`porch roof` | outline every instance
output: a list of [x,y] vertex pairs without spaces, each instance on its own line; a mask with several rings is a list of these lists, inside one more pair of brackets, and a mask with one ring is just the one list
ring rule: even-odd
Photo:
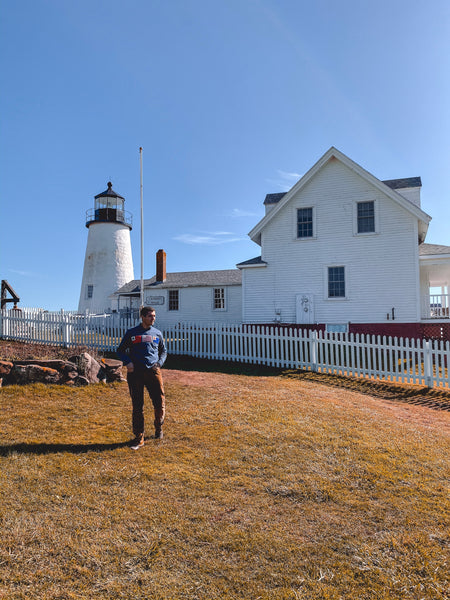
[[421,274],[428,280],[430,287],[440,287],[450,285],[450,246],[423,243],[419,247],[419,258]]

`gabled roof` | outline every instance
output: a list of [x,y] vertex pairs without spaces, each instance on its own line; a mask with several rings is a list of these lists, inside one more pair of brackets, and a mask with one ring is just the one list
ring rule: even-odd
[[[299,191],[333,158],[338,160],[404,208],[415,216],[423,224],[419,228],[423,240],[431,217],[413,203],[402,196],[386,183],[380,180],[371,174],[334,147],[331,147],[299,181],[287,192],[283,194],[268,194],[265,200],[265,204],[276,204],[255,227],[248,234],[251,239],[260,245],[261,241],[261,233],[264,228],[274,217],[290,200]],[[420,178],[408,178],[417,184]],[[398,182],[403,180],[387,180],[391,182]]]
[[[167,273],[165,282],[156,282],[156,275],[149,279],[144,279],[144,289],[158,289],[175,288],[198,287],[223,286],[241,285],[242,279],[241,272],[237,269],[231,269],[227,270],[201,271],[187,272]],[[140,280],[134,280],[127,283],[114,293],[114,295],[120,295],[139,294],[140,290]]]

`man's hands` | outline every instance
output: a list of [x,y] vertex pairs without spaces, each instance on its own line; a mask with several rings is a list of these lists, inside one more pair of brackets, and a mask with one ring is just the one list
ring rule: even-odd
[[127,373],[131,373],[134,372],[134,364],[131,362],[126,365],[127,371]]

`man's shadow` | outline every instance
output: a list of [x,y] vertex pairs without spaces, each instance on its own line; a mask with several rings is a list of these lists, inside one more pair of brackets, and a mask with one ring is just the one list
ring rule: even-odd
[[7,456],[12,453],[42,455],[45,454],[67,452],[74,454],[83,454],[91,451],[98,452],[113,450],[129,446],[130,441],[114,443],[68,444],[30,443],[20,443],[9,445],[4,445],[0,446],[0,456]]

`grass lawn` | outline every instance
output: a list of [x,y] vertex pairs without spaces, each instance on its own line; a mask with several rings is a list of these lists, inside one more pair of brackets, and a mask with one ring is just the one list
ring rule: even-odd
[[[368,396],[356,391],[278,375],[247,375],[165,369],[167,415],[164,441],[149,440],[137,453],[129,449],[131,412],[126,383],[99,384],[84,388],[38,385],[0,388],[0,598],[7,600],[159,599],[245,600],[294,599],[387,599],[448,599],[450,578],[449,497],[450,412]],[[152,416],[147,411],[150,436]]]

